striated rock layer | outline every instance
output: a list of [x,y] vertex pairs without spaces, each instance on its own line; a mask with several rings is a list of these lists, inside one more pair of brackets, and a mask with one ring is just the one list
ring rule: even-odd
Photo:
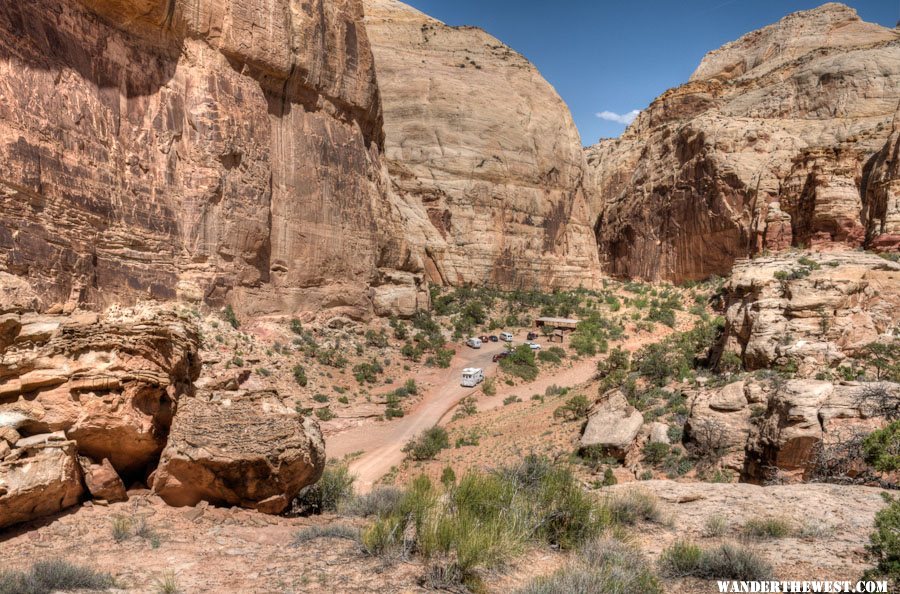
[[[0,10],[0,269],[29,279],[48,304],[98,308],[145,299],[185,298],[215,304],[230,302],[243,314],[282,313],[303,309],[342,308],[350,315],[365,316],[373,309],[373,287],[385,287],[399,270],[409,274],[420,270],[404,243],[398,210],[391,206],[381,159],[382,120],[372,57],[364,26],[361,0],[315,0],[298,4],[286,0],[49,0],[39,3],[6,2]],[[405,278],[396,289],[382,288],[380,295],[403,300],[402,310],[425,298],[419,282]]]
[[599,267],[582,183],[584,162],[580,138],[565,103],[527,60],[482,30],[471,27],[450,27],[396,0],[365,0],[366,24],[372,42],[384,110],[385,152],[395,191],[401,197],[407,222],[406,234],[422,255],[428,279],[440,284],[488,283],[507,288],[539,288],[593,286]]
[[680,281],[727,273],[736,258],[768,250],[836,243],[888,248],[897,245],[900,232],[900,203],[897,192],[897,127],[900,122],[900,32],[861,21],[853,10],[840,4],[827,4],[813,10],[796,13],[708,54],[686,85],[665,92],[648,107],[619,139],[605,140],[587,150],[590,190],[599,252],[605,271],[616,275]]

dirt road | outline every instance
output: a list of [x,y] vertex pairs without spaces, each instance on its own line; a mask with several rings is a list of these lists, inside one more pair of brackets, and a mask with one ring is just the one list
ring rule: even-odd
[[460,383],[462,369],[469,367],[482,367],[488,376],[495,373],[497,364],[491,361],[493,355],[503,351],[504,343],[487,343],[479,350],[462,346],[435,386],[427,391],[420,402],[401,419],[376,425],[364,425],[333,436],[326,441],[326,448],[329,458],[339,458],[351,453],[364,452],[361,456],[351,462],[349,471],[357,477],[356,486],[360,492],[366,492],[394,466],[399,464],[404,458],[402,448],[413,437],[436,424],[464,397],[477,389],[462,387]]

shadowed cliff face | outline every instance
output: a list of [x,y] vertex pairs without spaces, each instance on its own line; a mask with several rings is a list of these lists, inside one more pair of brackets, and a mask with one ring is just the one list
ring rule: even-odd
[[395,0],[365,0],[366,22],[372,44],[385,115],[385,153],[395,190],[403,203],[409,239],[422,255],[428,279],[442,284],[487,283],[507,288],[539,288],[591,286],[597,281],[598,265],[582,184],[584,162],[579,135],[565,104],[529,61],[478,28],[448,26]]
[[679,281],[728,274],[735,259],[768,250],[836,243],[888,248],[900,245],[896,165],[896,129],[900,90],[900,33],[861,21],[853,10],[837,3],[792,15],[708,54],[688,83],[663,94],[649,106],[619,139],[607,140],[587,149],[589,193],[603,272],[623,276]]
[[[397,276],[389,271],[419,269],[402,239],[399,215],[389,202],[385,172],[381,164],[382,122],[371,54],[358,0],[319,0],[302,4],[283,0],[186,0],[127,2],[116,0],[50,0],[40,3],[7,3],[0,7],[0,233],[0,268],[29,279],[48,303],[101,307],[143,298],[188,298],[219,304],[229,300],[248,315],[330,307],[361,317],[372,309],[372,287]],[[418,294],[413,274],[402,279],[414,305]]]

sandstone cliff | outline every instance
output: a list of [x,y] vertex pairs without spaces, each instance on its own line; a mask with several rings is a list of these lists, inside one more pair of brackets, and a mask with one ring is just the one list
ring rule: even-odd
[[605,273],[677,281],[727,273],[736,258],[767,250],[835,243],[888,247],[897,245],[900,204],[897,198],[897,112],[900,100],[900,32],[861,21],[853,10],[840,4],[828,4],[813,10],[796,13],[708,54],[687,84],[663,94],[649,106],[618,140],[605,140],[587,150],[595,232]]
[[211,304],[230,302],[247,314],[338,308],[360,317],[372,310],[373,292],[414,304],[424,295],[413,273],[419,269],[405,245],[398,210],[390,205],[381,157],[382,119],[372,57],[363,22],[361,0],[316,0],[302,4],[279,0],[138,0],[51,0],[39,3],[3,3],[0,17],[0,269],[28,278],[48,304],[98,308],[145,298],[203,300]]
[[384,109],[385,153],[395,190],[404,203],[408,236],[421,253],[429,280],[441,284],[488,283],[508,288],[593,286],[597,275],[598,265],[582,183],[584,162],[579,135],[565,103],[526,59],[480,29],[469,27],[450,27],[395,0],[365,0],[366,22],[372,44]]

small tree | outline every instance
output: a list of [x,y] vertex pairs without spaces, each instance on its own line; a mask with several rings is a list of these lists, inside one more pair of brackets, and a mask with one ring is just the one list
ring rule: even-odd
[[891,583],[890,591],[896,591],[900,586],[900,499],[886,495],[883,495],[888,506],[877,512],[875,518],[875,530],[870,536],[870,544],[866,547],[869,553],[876,563],[876,567],[866,573],[866,578],[879,577],[886,577]]

